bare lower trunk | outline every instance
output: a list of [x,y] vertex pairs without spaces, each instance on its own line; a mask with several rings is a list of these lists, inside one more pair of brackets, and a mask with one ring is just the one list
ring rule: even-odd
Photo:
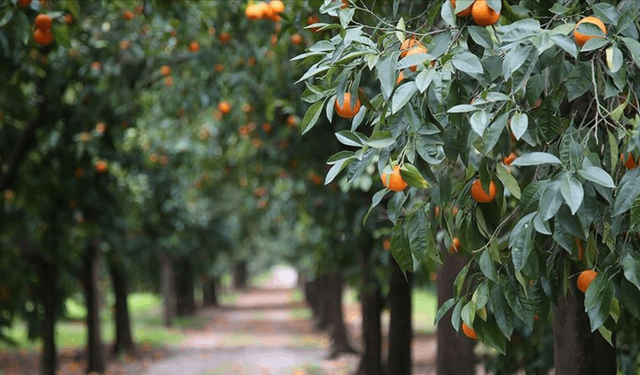
[[160,281],[163,298],[163,322],[165,326],[170,326],[172,320],[176,315],[176,301],[174,285],[174,274],[172,260],[166,253],[160,252],[159,257],[161,270],[160,271]]
[[194,283],[191,262],[187,259],[181,259],[177,264],[178,266],[174,273],[175,277],[175,284],[177,307],[176,312],[178,316],[194,316],[196,311],[195,304],[195,296]]
[[380,286],[377,281],[373,272],[370,271],[376,268],[371,259],[372,245],[372,240],[362,240],[360,244],[361,280],[361,295],[362,333],[363,347],[357,372],[358,375],[383,375],[384,371],[381,358],[381,346],[382,342],[380,313],[383,302],[381,296]]
[[316,294],[317,313],[315,329],[319,331],[325,331],[329,328],[330,318],[330,303],[328,289],[328,277],[325,273],[317,277],[317,296]]
[[318,312],[317,297],[317,278],[313,280],[307,280],[304,285],[304,293],[306,302],[307,302],[312,310],[314,317],[317,317]]
[[98,281],[99,279],[99,251],[96,246],[90,245],[85,249],[84,260],[84,279],[83,281],[85,293],[85,300],[87,312],[87,353],[88,361],[87,372],[95,372],[102,373],[105,369],[105,358],[101,336],[101,330]]
[[[474,341],[461,334],[458,335],[451,325],[451,317],[452,311],[450,310],[440,321],[437,327],[437,375],[471,375],[475,374]],[[454,295],[452,286],[457,275],[466,263],[463,258],[456,254],[454,255],[446,255],[443,266],[438,270],[437,278],[438,307],[442,304]]]
[[134,347],[131,332],[131,323],[129,314],[127,296],[128,298],[126,274],[124,270],[122,262],[117,259],[112,258],[109,263],[109,268],[115,296],[115,307],[114,316],[116,327],[116,336],[114,348],[114,353],[119,353],[129,351]]
[[247,285],[248,278],[247,267],[247,262],[244,260],[235,263],[234,267],[233,282],[234,288],[237,290],[241,290],[246,289]]
[[584,309],[584,295],[577,290],[573,290],[563,298],[559,297],[558,304],[553,307],[554,325],[555,374],[594,375],[613,375],[617,374],[616,359],[616,349],[607,343],[598,331],[591,334],[589,318]]
[[333,269],[328,275],[328,282],[327,288],[329,305],[331,338],[330,358],[335,358],[341,354],[352,353],[356,353],[350,343],[349,334],[345,325],[342,307],[343,279],[339,269]]
[[43,281],[41,284],[42,301],[44,308],[43,334],[43,345],[41,357],[41,373],[44,375],[55,375],[57,372],[57,356],[55,340],[55,323],[57,300],[58,296],[57,291],[58,276],[56,267],[50,263],[43,263],[41,276]]
[[214,307],[218,306],[217,289],[217,285],[218,283],[216,278],[212,277],[206,277],[203,283],[203,305],[206,307]]
[[390,311],[389,341],[388,360],[388,374],[401,375],[410,375],[412,371],[411,345],[413,333],[412,328],[412,307],[411,290],[412,276],[408,271],[406,280],[398,264],[391,258],[391,272],[389,298],[388,296]]

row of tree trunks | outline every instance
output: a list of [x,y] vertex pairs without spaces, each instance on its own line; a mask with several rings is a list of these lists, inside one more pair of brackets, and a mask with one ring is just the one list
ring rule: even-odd
[[203,281],[203,286],[202,284],[203,292],[203,307],[216,307],[220,304],[218,303],[217,290],[217,286],[219,282],[218,278],[214,277],[206,277]]
[[130,352],[134,347],[131,331],[131,326],[127,298],[128,297],[126,273],[122,262],[116,255],[109,260],[109,272],[111,277],[113,289],[115,296],[115,305],[114,318],[116,325],[116,339],[114,347],[114,353]]
[[388,374],[405,375],[410,375],[412,372],[412,366],[411,345],[413,337],[412,324],[412,275],[408,271],[405,276],[396,262],[390,258],[391,277],[390,275],[390,289],[388,299],[390,310],[389,343],[387,364]]
[[234,289],[239,290],[243,290],[247,288],[248,280],[247,264],[246,260],[242,260],[236,262],[234,266],[233,277],[233,283]]

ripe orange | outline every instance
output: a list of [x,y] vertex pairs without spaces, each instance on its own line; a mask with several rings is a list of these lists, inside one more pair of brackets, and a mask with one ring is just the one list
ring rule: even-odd
[[171,71],[171,68],[169,66],[165,65],[161,67],[160,71],[163,76],[167,76],[170,75]]
[[45,14],[39,14],[35,19],[34,23],[35,23],[36,28],[42,29],[43,30],[47,30],[51,29],[52,25],[52,20],[50,16]]
[[504,157],[503,160],[504,164],[509,165],[510,165],[517,159],[517,155],[513,152],[511,152],[508,156]]
[[400,47],[400,51],[401,51],[400,55],[401,57],[405,57],[409,51],[415,47],[423,47],[423,46],[415,35],[410,37],[405,39],[402,43]]
[[311,179],[311,182],[316,185],[322,185],[323,182],[322,177],[314,173],[313,173],[310,179]]
[[64,16],[64,20],[65,24],[70,25],[73,23],[74,19],[73,15],[69,13],[68,13]]
[[245,113],[249,113],[253,112],[253,107],[248,103],[244,103],[242,107],[242,111]]
[[158,160],[158,155],[154,153],[149,156],[149,159],[151,163],[156,163]]
[[405,72],[401,71],[397,78],[396,83],[396,85],[399,85],[404,79],[404,73]]
[[131,41],[127,40],[124,40],[119,43],[119,49],[122,50],[127,50],[129,49],[131,45]]
[[476,179],[473,183],[471,189],[471,194],[472,198],[478,202],[485,203],[491,202],[495,198],[496,194],[496,188],[495,183],[491,180],[490,187],[490,191],[488,195],[482,188],[482,184],[480,179]]
[[470,327],[463,322],[462,325],[462,329],[464,334],[471,339],[477,340],[476,339],[478,338],[476,333],[474,329]]
[[460,240],[456,237],[455,236],[452,240],[452,243],[450,247],[449,248],[449,252],[452,253],[456,253],[461,249],[461,245]]
[[199,51],[200,47],[199,43],[196,41],[191,41],[189,45],[189,50],[194,53]]
[[439,206],[435,206],[434,211],[436,217],[438,217],[440,213],[440,208]]
[[[307,19],[307,25],[314,25],[312,24],[320,23],[320,20],[318,16],[316,15],[310,15]],[[318,32],[319,30],[319,28],[312,28],[308,29],[311,30],[313,32]]]
[[356,102],[353,108],[351,105],[351,93],[344,93],[344,99],[343,104],[344,105],[340,106],[337,98],[334,106],[336,113],[340,116],[344,118],[353,118],[359,111],[361,107],[361,102],[359,98],[357,98]]
[[17,4],[18,4],[19,7],[24,8],[28,7],[31,4],[32,0],[18,0]]
[[[456,13],[456,16],[461,17],[468,17],[470,14],[471,16],[473,1],[467,8],[460,12]],[[450,0],[455,12],[456,1],[457,0]]]
[[101,62],[97,61],[96,61],[91,64],[91,69],[96,70],[100,70],[101,68]]
[[123,13],[123,18],[126,20],[131,20],[135,17],[135,13],[129,10],[128,10]]
[[405,189],[408,185],[403,179],[400,172],[400,167],[396,165],[393,169],[393,171],[390,176],[387,183],[387,174],[383,172],[381,177],[383,185],[390,190],[395,191],[401,191]]
[[271,124],[267,122],[268,123],[263,123],[262,127],[263,131],[267,133],[271,132],[272,128]]
[[50,31],[51,30],[47,30],[35,29],[33,36],[35,42],[40,45],[43,46],[49,45],[53,40],[53,37]]
[[79,138],[81,142],[86,143],[88,143],[91,139],[91,134],[85,131],[81,133]]
[[174,82],[172,77],[170,76],[166,76],[164,80],[164,84],[166,87],[170,87],[173,86]]
[[219,73],[223,71],[224,69],[224,65],[220,64],[216,64],[214,68],[215,71]]
[[219,38],[222,43],[225,44],[229,43],[231,41],[231,37],[229,33],[225,31],[219,34]]
[[269,6],[273,12],[277,14],[282,12],[285,10],[285,6],[283,2],[280,0],[272,0],[271,2],[270,0]]
[[295,128],[298,126],[298,122],[295,116],[291,115],[287,117],[287,120],[286,120],[289,127]]
[[101,173],[105,173],[107,170],[107,163],[103,160],[98,160],[95,164],[95,168],[96,172]]
[[[427,48],[420,46],[416,46],[407,52],[405,56],[407,57],[416,54],[426,53],[428,52]],[[415,72],[417,69],[417,65],[416,65],[408,67],[410,70]]]
[[391,247],[391,243],[389,239],[390,238],[384,238],[382,244],[383,250],[385,251],[389,251]]
[[578,254],[578,260],[583,260],[584,256],[584,247],[581,240],[579,238],[575,238],[575,242],[577,245],[579,251]]
[[628,153],[628,155],[626,161],[623,159],[625,159],[625,155],[623,154],[620,155],[620,159],[624,164],[627,169],[634,169],[637,165],[637,164],[633,157],[632,153]]
[[96,125],[96,131],[100,134],[104,133],[105,129],[106,131],[106,127],[105,123],[99,123],[97,124]]
[[345,5],[341,6],[341,9],[343,9],[347,8],[349,4],[348,5],[348,0],[342,0],[342,3]]
[[458,214],[459,210],[460,209],[456,206],[453,206],[451,210],[452,215],[455,216]]
[[494,25],[498,21],[500,17],[500,13],[498,13],[488,6],[486,0],[476,0],[473,5],[471,12],[472,18],[477,25],[484,27]]
[[593,24],[597,26],[601,29],[606,37],[607,32],[606,27],[603,22],[599,19],[593,16],[589,16],[584,18],[577,23],[574,29],[574,39],[578,45],[582,46],[589,40],[593,38],[604,38],[601,36],[586,35],[577,31],[579,25],[583,23],[589,23]]
[[295,33],[297,34],[293,34],[290,39],[291,43],[295,45],[301,45],[303,42],[303,37],[299,34]]
[[250,20],[256,20],[261,18],[261,11],[256,4],[249,4],[245,10],[245,17]]
[[218,105],[218,110],[224,115],[230,113],[231,109],[232,108],[230,103],[226,101],[221,101]]
[[587,290],[592,281],[595,279],[598,274],[596,271],[591,270],[587,270],[580,273],[580,274],[577,280],[577,283],[578,289],[584,293],[586,293]]

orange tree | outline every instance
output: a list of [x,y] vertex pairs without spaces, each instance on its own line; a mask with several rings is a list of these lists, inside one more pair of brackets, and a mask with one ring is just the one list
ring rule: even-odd
[[[301,125],[303,133],[313,128],[320,116],[352,118],[350,128],[338,133],[338,140],[355,149],[331,156],[327,182],[348,166],[350,175],[366,173],[366,166],[375,165],[386,187],[374,194],[372,208],[387,194],[393,194],[386,209],[396,215],[390,250],[402,269],[413,270],[413,260],[439,259],[438,242],[448,249],[457,237],[461,245],[458,250],[471,258],[452,285],[454,296],[440,307],[436,320],[453,308],[451,323],[457,331],[465,323],[467,333],[504,354],[516,324],[533,329],[537,316],[546,317],[554,303],[555,365],[558,373],[585,373],[598,366],[615,367],[615,332],[622,341],[629,316],[639,319],[638,242],[640,168],[634,168],[640,152],[638,105],[640,51],[637,20],[640,4],[632,1],[583,2],[474,0],[469,1],[435,1],[423,6],[410,2],[379,2],[372,6],[362,1],[325,1],[319,10],[336,21],[313,26],[339,30],[333,38],[316,42],[302,57],[313,63],[300,80],[306,83],[306,98],[313,98]],[[598,272],[584,294],[575,287],[579,276],[586,269]],[[460,208],[454,216],[448,208],[454,205]],[[601,347],[602,336],[610,343]],[[400,176],[391,174],[397,166]]]

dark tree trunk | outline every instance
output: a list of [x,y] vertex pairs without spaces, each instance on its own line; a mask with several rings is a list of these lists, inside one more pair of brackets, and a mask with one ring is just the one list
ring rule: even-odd
[[211,277],[206,277],[203,283],[203,307],[214,307],[218,306],[217,289],[217,285],[218,283],[217,278]]
[[341,354],[350,353],[356,353],[351,345],[348,332],[344,320],[342,308],[343,279],[339,269],[333,269],[328,275],[326,293],[328,296],[327,300],[329,304],[331,339],[331,345],[329,358],[335,358]]
[[84,280],[83,280],[87,313],[87,351],[88,363],[87,372],[94,372],[103,373],[106,367],[103,346],[101,339],[101,331],[99,295],[98,283],[99,275],[99,251],[96,246],[90,245],[85,249],[84,260]]
[[[440,321],[437,327],[437,375],[471,375],[475,374],[475,365],[474,348],[475,342],[462,334],[457,334],[450,323],[451,321],[452,310],[450,310]],[[447,300],[453,296],[453,283],[460,270],[465,266],[466,262],[463,258],[456,254],[446,256],[443,265],[439,270],[437,276],[437,284],[438,306],[440,306]]]
[[382,342],[380,313],[383,301],[381,295],[380,287],[372,271],[375,266],[371,260],[372,240],[361,240],[360,246],[361,278],[361,297],[362,323],[362,333],[363,347],[357,373],[359,375],[383,375],[384,371],[381,358],[381,346]]
[[41,285],[42,301],[44,308],[43,334],[43,343],[41,363],[42,375],[55,375],[57,372],[57,356],[55,340],[55,326],[57,302],[58,297],[57,292],[58,277],[55,265],[48,263],[44,263],[42,267],[41,279],[42,281]]
[[116,327],[116,336],[114,348],[115,353],[127,352],[134,348],[131,332],[131,325],[127,298],[128,296],[126,274],[122,262],[118,259],[113,259],[119,255],[115,254],[109,262],[109,268],[115,296],[115,307],[114,316]]
[[412,276],[408,271],[406,280],[400,268],[394,260],[390,259],[391,266],[390,289],[388,298],[390,309],[389,343],[388,356],[388,374],[401,375],[410,375],[412,372],[412,366],[411,345],[413,336],[412,325],[412,301],[411,290]]
[[248,278],[247,267],[247,262],[244,260],[235,263],[234,268],[233,281],[234,289],[239,290],[246,289],[247,285]]
[[325,331],[329,328],[330,318],[330,303],[328,293],[328,276],[325,274],[318,276],[317,281],[317,292],[316,301],[318,312],[316,322],[315,329],[319,331]]
[[178,262],[178,268],[175,273],[175,288],[176,292],[177,308],[176,310],[177,316],[194,316],[196,311],[195,304],[195,293],[191,262],[187,259],[183,259]]
[[166,253],[162,252],[159,255],[161,271],[160,269],[160,281],[163,298],[163,321],[165,326],[170,326],[172,320],[176,315],[176,295],[174,285],[174,273],[172,260]]
[[307,302],[312,310],[314,317],[317,317],[318,312],[317,297],[317,278],[313,280],[307,280],[304,285],[304,293],[306,302]]
[[555,374],[594,375],[615,375],[617,370],[616,357],[616,349],[607,343],[605,339],[597,332],[591,333],[588,315],[584,310],[584,294],[574,289],[564,298],[559,297],[558,304],[553,307],[554,325]]

